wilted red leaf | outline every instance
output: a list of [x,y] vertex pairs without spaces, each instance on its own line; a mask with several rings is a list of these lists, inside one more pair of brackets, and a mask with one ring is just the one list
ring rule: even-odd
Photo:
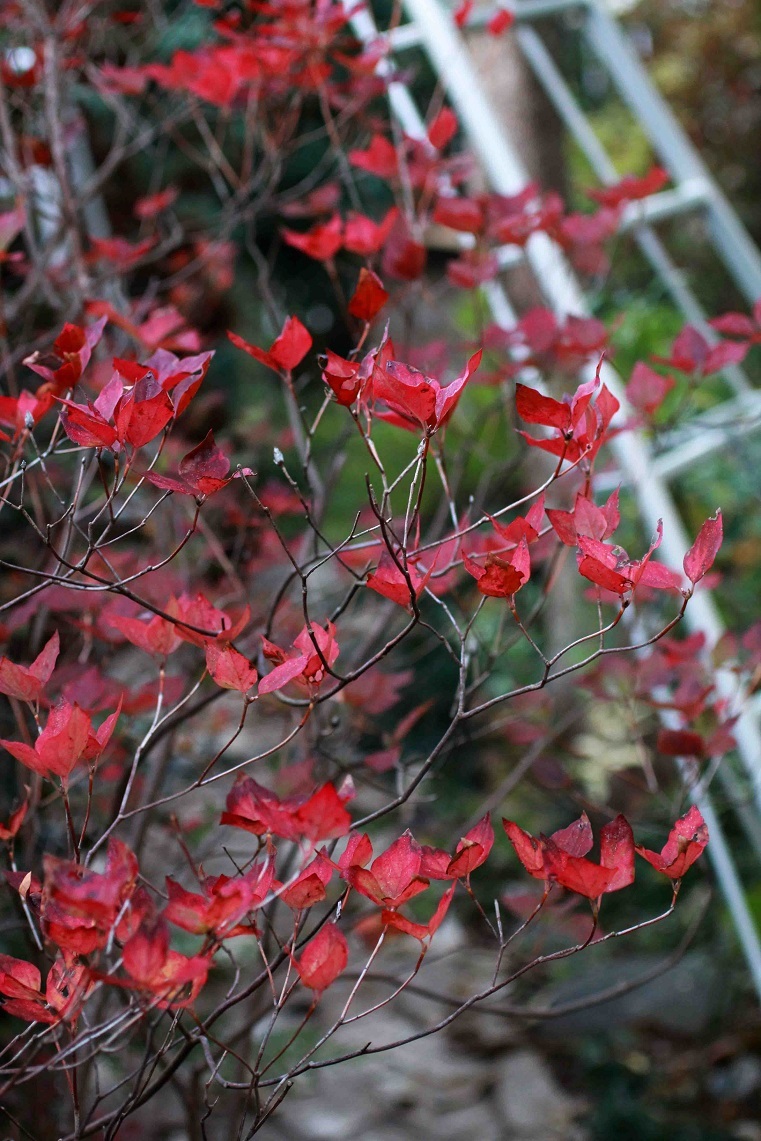
[[[339,649],[335,639],[335,625],[329,621],[325,630],[315,623],[311,623],[311,631],[305,626],[293,643],[293,650],[288,654],[276,645],[262,637],[264,656],[276,663],[275,669],[259,680],[259,694],[267,694],[282,688],[290,682],[296,681],[311,690],[320,685],[326,676],[325,665],[332,666],[339,654]],[[314,646],[316,641],[319,653]]]
[[638,845],[635,850],[658,871],[668,876],[672,881],[680,879],[702,853],[709,841],[708,829],[698,808],[693,805],[685,816],[677,820],[670,833],[667,842],[659,854]]

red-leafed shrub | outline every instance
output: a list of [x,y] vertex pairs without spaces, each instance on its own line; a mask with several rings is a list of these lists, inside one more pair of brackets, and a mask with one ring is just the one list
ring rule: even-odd
[[[513,328],[471,328],[458,337],[443,307],[439,343],[415,334],[415,313],[425,302],[426,231],[432,221],[469,238],[447,280],[468,292],[498,273],[497,249],[544,234],[594,262],[624,203],[661,188],[662,171],[595,193],[602,209],[585,226],[533,185],[517,196],[460,193],[470,165],[453,149],[460,130],[453,110],[434,106],[424,137],[408,138],[389,123],[382,43],[359,43],[339,2],[225,5],[196,0],[197,43],[160,55],[161,5],[5,3],[0,15],[19,52],[4,55],[3,211],[0,215],[3,389],[0,398],[0,724],[4,779],[2,916],[9,943],[0,958],[0,995],[9,1021],[0,1088],[14,1115],[36,1129],[35,1081],[58,1100],[51,1136],[117,1138],[123,1122],[171,1084],[204,1122],[216,1114],[220,1136],[253,1135],[304,1071],[368,1051],[343,1044],[343,1027],[366,1014],[362,985],[377,972],[390,1004],[424,968],[427,951],[453,912],[494,949],[494,968],[479,992],[430,1011],[426,1035],[540,965],[655,921],[635,881],[635,851],[670,880],[659,916],[670,915],[681,879],[709,842],[697,807],[678,818],[660,855],[639,844],[619,806],[597,805],[598,856],[588,816],[555,832],[568,807],[571,774],[544,792],[547,836],[507,820],[495,841],[488,808],[525,820],[529,802],[507,803],[522,772],[538,786],[557,737],[552,684],[578,674],[600,701],[612,677],[646,710],[670,705],[681,726],[657,738],[660,755],[714,759],[731,745],[731,714],[716,698],[699,651],[671,636],[722,545],[721,513],[705,521],[680,569],[657,561],[662,536],[618,546],[619,493],[600,495],[594,480],[612,434],[650,423],[677,382],[643,363],[632,375],[628,413],[599,375],[609,330],[599,321],[529,309]],[[578,900],[582,937],[553,952],[524,951],[502,902],[519,865],[539,882],[532,923],[562,891]],[[741,356],[758,334],[756,316],[729,322],[723,352],[687,330],[664,367],[702,378]],[[667,824],[665,807],[639,794],[625,804],[643,841]],[[576,591],[577,615],[551,608],[561,576]],[[649,631],[637,657],[625,619],[633,606]],[[508,11],[495,15],[490,32],[508,34]],[[384,959],[393,935],[407,958]],[[667,789],[678,787],[668,764],[658,770]]]

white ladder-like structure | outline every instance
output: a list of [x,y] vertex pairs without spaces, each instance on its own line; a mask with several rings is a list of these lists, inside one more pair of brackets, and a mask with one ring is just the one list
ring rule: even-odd
[[[749,304],[761,297],[761,255],[653,84],[618,23],[598,0],[513,0],[517,39],[524,56],[564,124],[603,184],[616,183],[620,176],[534,25],[545,18],[562,19],[572,12],[574,25],[649,139],[674,186],[628,206],[622,224],[632,232],[640,251],[685,319],[712,337],[702,307],[651,225],[665,219],[702,211],[715,253]],[[505,128],[489,103],[463,37],[454,24],[451,10],[436,0],[403,0],[408,20],[386,34],[390,51],[377,70],[389,77],[388,100],[401,129],[412,138],[425,139],[425,125],[408,86],[393,79],[395,54],[414,48],[424,51],[459,119],[466,142],[478,160],[491,190],[508,196],[521,192],[530,180]],[[661,550],[666,564],[679,567],[689,541],[669,487],[669,481],[715,450],[761,425],[761,393],[753,389],[742,369],[733,365],[723,372],[733,396],[690,423],[685,431],[656,456],[643,432],[626,432],[610,443],[623,479],[634,491],[644,526],[651,532],[660,517],[665,534]],[[708,823],[711,839],[708,851],[757,993],[761,999],[761,941],[731,852],[709,791],[697,785],[689,793]],[[731,769],[722,767],[716,775],[753,848],[761,861],[761,734],[755,710],[746,701],[735,728],[739,754],[750,793],[747,799]],[[546,234],[535,234],[520,255],[530,267],[548,307],[559,317],[589,315],[589,301],[563,253]],[[724,633],[723,623],[708,591],[695,594],[684,616],[690,630],[704,633],[709,651]],[[517,319],[503,285],[495,281],[483,288],[495,322],[509,329]],[[380,34],[369,9],[352,13],[353,31],[364,42],[375,42]],[[715,680],[719,695],[736,705],[739,697],[735,677],[719,670]],[[608,363],[601,374],[609,388],[625,406],[622,382]],[[512,264],[517,256],[513,247],[504,251],[503,264]],[[667,727],[676,726],[668,713],[662,718]],[[583,378],[595,372],[590,364]]]

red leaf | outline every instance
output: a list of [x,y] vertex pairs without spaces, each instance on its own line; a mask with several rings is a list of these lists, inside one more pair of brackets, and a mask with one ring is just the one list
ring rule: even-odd
[[53,347],[57,360],[53,367],[41,363],[45,357],[38,351],[23,359],[23,363],[52,385],[55,393],[59,394],[73,387],[79,380],[91,357],[92,351],[99,342],[106,324],[106,316],[85,328],[71,324],[66,324],[54,343]]
[[308,662],[307,655],[298,655],[289,658],[275,667],[272,671],[260,679],[259,686],[259,693],[264,695],[281,689],[290,682],[303,679],[303,674]]
[[29,998],[35,996],[41,1000],[41,978],[39,969],[33,964],[5,954],[0,954],[0,993],[10,997]]
[[735,313],[726,313],[717,318],[711,319],[709,323],[716,331],[724,335],[742,338],[751,339],[756,335],[757,330],[753,320],[745,314]]
[[693,545],[685,556],[683,564],[685,573],[690,582],[694,585],[701,580],[711,567],[721,546],[723,538],[722,513],[718,509],[715,516],[710,518],[703,524]]
[[127,640],[149,654],[164,658],[174,651],[180,645],[181,639],[174,624],[156,614],[147,621],[116,614],[108,614],[106,618],[108,625],[120,631]]
[[348,310],[351,315],[363,321],[371,322],[385,305],[388,300],[389,296],[380,279],[374,272],[363,267],[360,271],[359,279],[355,291],[348,304]]
[[61,399],[59,402],[65,406],[61,414],[61,424],[68,437],[74,442],[84,447],[110,447],[117,441],[117,431],[94,409],[89,410],[70,401]]
[[150,989],[161,972],[168,957],[169,945],[169,935],[166,923],[163,919],[159,918],[152,921],[144,921],[136,933],[125,944],[123,950],[123,966],[137,983]]
[[555,845],[573,857],[583,857],[589,852],[593,844],[593,837],[591,825],[586,813],[582,812],[580,818],[565,828],[552,834],[551,839]]
[[552,527],[563,544],[571,547],[576,546],[577,540],[577,532],[575,522],[575,513],[563,510],[548,508],[546,513]]
[[535,878],[547,881],[553,880],[569,890],[593,900],[604,894],[627,886],[633,879],[633,838],[628,823],[621,815],[601,830],[601,864],[583,858],[592,846],[592,833],[588,817],[584,812],[578,821],[546,838],[534,838],[511,821],[503,820],[503,826],[524,868]]
[[358,213],[350,212],[345,223],[343,238],[344,249],[364,257],[371,257],[379,252],[383,248],[398,217],[398,211],[396,207],[392,207],[387,212],[383,219],[377,223],[367,216]]
[[545,869],[549,877],[567,889],[592,900],[597,899],[608,890],[616,872],[584,858],[571,856],[553,844],[551,839],[545,843]]
[[179,191],[174,187],[169,186],[164,190],[151,195],[139,198],[135,201],[133,208],[134,215],[141,220],[145,220],[154,218],[167,209],[176,201]]
[[434,423],[436,402],[436,383],[419,371],[400,362],[401,361],[387,361],[385,368],[373,380],[373,394],[376,399],[381,399],[399,416],[413,425],[417,424],[424,428]]
[[600,834],[601,867],[613,870],[614,874],[606,889],[607,893],[619,890],[631,884],[634,879],[634,840],[631,827],[623,815],[619,814],[615,819],[603,827]]
[[542,880],[546,879],[544,868],[544,851],[541,841],[526,832],[515,823],[503,818],[502,822],[507,836],[525,870],[534,877]]
[[308,942],[296,964],[296,968],[303,984],[316,992],[320,993],[327,989],[345,969],[348,961],[348,947],[344,935],[334,923],[328,923]]
[[447,874],[459,878],[470,875],[472,871],[483,864],[488,857],[494,842],[494,834],[488,812],[459,842],[455,853],[447,868]]
[[34,771],[48,777],[52,773],[66,780],[77,763],[84,756],[91,730],[90,718],[75,704],[62,701],[50,711],[45,727],[35,741],[34,748],[20,742],[0,740],[0,744],[17,759]]
[[642,362],[637,362],[634,368],[626,390],[627,399],[635,408],[649,416],[653,416],[660,407],[665,398],[675,385],[673,378],[663,376]]
[[208,973],[209,959],[201,955],[189,958],[169,949],[169,937],[166,921],[161,917],[144,919],[137,931],[125,944],[123,951],[123,965],[137,985],[157,996],[159,1009],[164,1009],[170,1006],[181,1008],[190,1005],[202,987]]
[[496,255],[476,249],[463,251],[459,257],[449,261],[446,268],[447,278],[455,287],[468,290],[474,289],[486,282],[494,279],[499,271],[499,262]]
[[348,839],[346,847],[336,865],[339,871],[343,871],[350,867],[364,867],[372,857],[372,844],[367,834],[352,833]]
[[704,755],[705,747],[703,736],[699,733],[686,730],[679,730],[661,729],[658,734],[656,747],[659,752],[667,756],[688,756],[699,757]]
[[[206,880],[203,885],[204,895],[187,891],[167,876],[166,881],[169,902],[162,915],[169,922],[196,934],[214,933],[218,939],[251,930],[247,928],[237,931],[236,926],[252,907],[260,901],[259,892],[255,896],[249,871],[246,876],[233,879],[223,876]],[[270,865],[269,874],[257,883],[257,888],[271,884],[273,876]],[[255,865],[258,874],[263,865]]]
[[433,222],[459,232],[475,234],[480,232],[484,224],[484,214],[480,204],[476,200],[471,198],[449,196],[438,198],[432,217]]
[[71,916],[88,920],[102,930],[108,932],[123,904],[133,893],[138,872],[138,864],[135,856],[124,843],[112,837],[109,841],[106,866],[104,872],[97,872],[69,861],[46,855],[43,860],[45,873],[44,901],[55,901]]
[[228,331],[228,337],[234,345],[275,371],[292,371],[302,361],[312,344],[312,337],[297,317],[292,316],[285,321],[282,331],[273,343],[269,351],[263,350],[247,342],[235,333]]
[[407,565],[407,577],[388,552],[383,550],[376,571],[367,575],[366,586],[408,610],[414,601],[421,595],[431,575],[433,568],[421,575],[409,561]]
[[352,865],[343,871],[343,876],[352,886],[378,904],[391,908],[399,906],[429,886],[427,881],[418,875],[422,858],[421,848],[407,830],[401,837],[375,859],[368,870]]
[[433,936],[440,926],[447,912],[457,885],[453,884],[443,894],[435,911],[428,924],[418,924],[411,921],[396,911],[384,909],[381,916],[381,922],[413,937],[420,941]]
[[335,257],[343,242],[343,225],[340,215],[335,214],[326,222],[317,224],[303,234],[287,228],[281,229],[281,234],[287,244],[299,250],[313,259],[321,261],[329,261]]
[[282,331],[273,343],[270,352],[272,357],[281,368],[289,371],[297,367],[306,355],[312,345],[312,336],[297,317],[291,316],[285,321]]
[[0,693],[26,701],[39,701],[43,694],[44,688],[51,676],[59,653],[59,635],[56,630],[31,666],[25,667],[11,662],[8,658],[0,657]]
[[580,574],[597,585],[614,593],[622,595],[631,589],[631,581],[593,556],[585,555],[580,560],[578,566]]
[[483,567],[463,552],[463,565],[468,572],[476,578],[479,591],[486,596],[511,599],[530,577],[530,558],[525,536],[507,559],[489,553]]
[[515,399],[517,412],[524,421],[556,428],[561,431],[567,431],[571,426],[571,410],[569,405],[546,396],[522,384],[518,383],[516,387]]
[[347,833],[351,824],[351,818],[345,807],[346,795],[338,792],[331,782],[326,783],[308,798],[280,800],[276,795],[249,777],[242,776],[238,779],[228,795],[221,822],[261,835],[272,833],[291,840],[307,838],[312,841],[337,838]]
[[380,178],[388,180],[394,178],[398,172],[398,157],[394,145],[382,135],[374,134],[366,151],[356,149],[349,151],[348,158],[352,165]]
[[328,349],[325,354],[322,372],[322,377],[340,405],[347,407],[351,406],[357,398],[367,378],[366,372],[359,363],[347,360]]
[[29,805],[28,795],[30,790],[27,787],[27,797],[10,815],[7,825],[0,825],[0,840],[7,841],[12,840],[17,834],[26,816]]
[[711,347],[706,356],[703,367],[704,374],[709,375],[722,370],[729,366],[740,364],[745,359],[750,347],[747,343],[726,341]]
[[293,816],[297,834],[313,841],[338,838],[346,834],[351,826],[351,817],[345,806],[345,800],[349,798],[337,791],[332,782],[326,782],[302,804],[295,809]]
[[600,189],[586,191],[588,196],[606,207],[614,208],[625,202],[644,198],[661,190],[669,180],[669,176],[666,171],[658,167],[654,167],[644,176],[639,178],[631,175],[626,176],[614,185]]
[[512,12],[499,8],[487,23],[487,31],[493,36],[499,36],[510,27],[514,22],[515,18]]
[[202,442],[184,456],[178,466],[179,475],[201,493],[206,495],[227,483],[230,462],[226,455],[215,445],[213,433],[210,429]]
[[206,647],[206,662],[209,673],[215,682],[222,688],[236,690],[245,695],[256,683],[258,676],[257,671],[251,665],[249,660],[232,647],[223,643],[209,642]]
[[171,420],[175,411],[170,397],[157,381],[150,376],[139,381],[119,402],[114,412],[117,435],[120,442],[126,442],[137,448],[144,446],[156,437]]
[[439,150],[443,149],[453,140],[458,128],[458,120],[451,108],[443,107],[428,127],[428,138],[432,146]]
[[[339,654],[339,649],[335,639],[335,625],[329,621],[325,630],[315,623],[311,623],[311,633],[305,626],[294,642],[293,647],[298,652],[289,654],[262,638],[264,656],[277,663],[275,669],[259,680],[259,694],[265,694],[276,691],[292,681],[296,681],[311,690],[320,685],[325,677],[325,668],[323,660],[332,666]],[[316,652],[313,637],[323,656]]]
[[292,909],[299,911],[310,907],[326,898],[326,887],[330,880],[333,872],[333,863],[322,854],[318,853],[312,862],[306,866],[295,880],[282,890],[279,897]]
[[399,219],[393,228],[384,249],[381,268],[384,274],[397,280],[408,281],[418,280],[423,274],[427,259],[426,246],[411,235],[404,220]]

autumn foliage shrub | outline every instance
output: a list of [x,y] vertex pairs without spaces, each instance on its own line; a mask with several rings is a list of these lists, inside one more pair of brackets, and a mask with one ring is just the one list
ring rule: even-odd
[[[454,306],[499,274],[499,251],[548,233],[586,273],[602,274],[623,204],[660,189],[662,171],[595,193],[597,212],[570,215],[557,195],[529,187],[514,199],[470,190],[472,165],[457,147],[458,119],[435,92],[424,137],[406,138],[389,119],[384,39],[361,43],[336,2],[44,5],[3,3],[3,393],[0,399],[2,821],[4,948],[0,963],[5,1029],[0,1084],[9,1114],[39,1136],[116,1138],[125,1120],[169,1087],[183,1090],[189,1136],[253,1136],[304,1072],[395,1043],[342,1048],[342,1028],[368,1014],[362,983],[393,970],[384,1004],[414,984],[442,922],[455,911],[473,938],[494,948],[493,974],[450,1011],[432,1009],[426,1034],[542,966],[670,915],[682,878],[709,842],[705,822],[666,768],[631,800],[640,843],[625,815],[536,770],[545,828],[513,790],[557,741],[551,694],[569,676],[584,680],[573,701],[628,696],[650,711],[668,706],[680,720],[658,739],[661,757],[686,756],[695,770],[731,747],[731,712],[717,703],[696,642],[676,638],[678,623],[722,544],[721,514],[706,520],[679,568],[659,563],[660,523],[651,543],[616,544],[626,489],[599,495],[594,480],[612,434],[652,427],[675,388],[686,403],[704,378],[746,353],[757,326],[725,318],[718,347],[687,328],[667,361],[638,364],[625,411],[599,375],[610,332],[599,321],[528,306],[512,329],[477,318],[455,333]],[[578,900],[581,936],[539,954],[520,940],[562,894]],[[314,344],[308,311],[283,311],[295,265],[334,313],[330,343]],[[463,238],[436,283],[425,273],[431,223]],[[227,428],[209,384],[231,368],[268,411],[256,425],[241,385],[228,386]],[[654,913],[638,901],[637,852],[663,877],[663,905]],[[558,582],[572,582],[581,632],[568,635],[551,601]],[[512,906],[504,871],[538,881],[528,912]],[[446,335],[433,342],[415,332],[415,312],[438,306]],[[626,889],[630,902],[624,927],[606,925],[606,896]],[[242,309],[230,306],[239,271],[258,284]],[[499,438],[474,475],[468,464],[490,430]],[[492,772],[479,749],[484,739],[504,757]],[[55,1091],[56,1110],[35,1104],[33,1089]],[[393,936],[402,959],[383,960]],[[634,608],[645,636],[626,623]]]

